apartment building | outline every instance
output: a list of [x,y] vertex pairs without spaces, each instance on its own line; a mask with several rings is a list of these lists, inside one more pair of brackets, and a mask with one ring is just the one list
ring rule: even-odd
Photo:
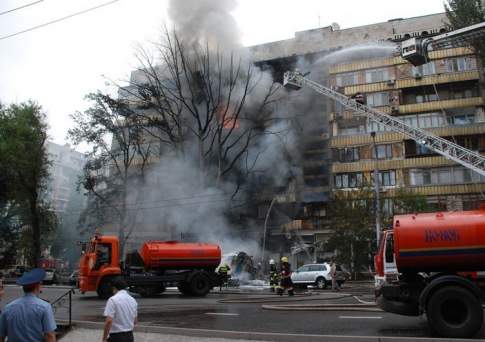
[[[470,48],[453,48],[431,52],[429,63],[416,68],[398,56],[357,61],[333,66],[330,71],[329,84],[348,96],[363,94],[368,105],[398,118],[412,126],[425,129],[474,151],[482,152],[485,148],[485,119],[477,59]],[[398,187],[426,196],[428,204],[435,210],[458,210],[475,208],[485,187],[485,178],[431,151],[425,147],[383,126],[355,116],[337,106],[330,117],[332,132],[331,146],[333,158],[332,170],[333,188],[338,191],[345,191],[371,182],[374,168],[378,168],[385,210],[392,212],[392,199]],[[375,137],[370,136],[375,131]]]
[[[315,99],[323,97],[315,93],[311,102],[311,111],[319,113],[308,118],[307,123],[311,128],[303,134],[302,159],[303,181],[299,187],[292,187],[282,198],[281,203],[292,200],[301,204],[301,210],[289,221],[274,229],[270,238],[277,240],[279,236],[297,235],[307,243],[314,246],[314,259],[320,259],[319,249],[332,233],[326,210],[333,191],[350,191],[365,183],[371,184],[371,176],[376,165],[380,172],[382,205],[387,213],[392,213],[393,203],[392,198],[400,187],[424,195],[432,208],[452,210],[472,208],[476,206],[485,185],[478,175],[432,152],[399,134],[355,116],[332,101]],[[348,96],[363,94],[368,105],[400,118],[407,122],[454,141],[468,148],[479,151],[484,147],[484,116],[477,60],[469,48],[455,48],[431,52],[429,63],[421,67],[414,67],[399,56],[388,52],[386,57],[357,57],[371,54],[362,47],[346,64],[340,58],[328,58],[332,63],[320,79],[313,79],[325,85],[330,86]],[[336,25],[296,33],[294,38],[251,47],[255,63],[271,71],[275,80],[281,82],[284,71],[307,65],[312,74],[319,73],[312,65],[338,51],[347,51],[346,57],[352,54],[350,48],[370,43],[388,42],[397,44],[410,37],[424,37],[445,32],[447,19],[444,12],[420,17],[392,19],[387,22],[340,30]],[[292,106],[293,115],[305,115],[309,108],[304,106]],[[299,90],[291,93],[287,101],[303,96]],[[376,132],[373,139],[370,132]]]
[[86,161],[86,157],[81,153],[74,150],[69,144],[61,145],[47,141],[47,151],[52,164],[50,171],[49,189],[47,196],[54,210],[58,214],[63,214],[71,206],[76,206],[76,208],[70,208],[78,213],[83,209],[80,205],[84,206],[85,202],[85,197],[81,194],[77,193],[77,189],[78,176],[80,175]]

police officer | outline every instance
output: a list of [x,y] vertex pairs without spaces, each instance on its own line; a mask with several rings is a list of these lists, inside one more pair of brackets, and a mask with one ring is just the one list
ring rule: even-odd
[[40,294],[40,282],[44,279],[46,272],[42,269],[37,268],[23,274],[22,277],[17,280],[17,284],[23,286],[24,295],[10,303],[6,306],[0,318],[0,342],[3,342],[7,336],[9,341],[36,342],[46,341],[49,342],[55,342],[56,338],[55,333],[56,325],[51,305],[37,296]]
[[282,257],[281,260],[280,281],[280,285],[278,293],[281,297],[282,296],[286,288],[287,291],[288,289],[288,293],[289,297],[294,295],[293,284],[291,278],[291,266],[289,262],[287,257]]
[[269,262],[270,268],[270,275],[269,273],[270,279],[270,288],[271,292],[275,292],[277,287],[278,287],[278,280],[279,280],[277,268],[274,260],[272,258]]
[[229,278],[228,272],[230,271],[230,268],[226,262],[219,267],[218,273],[220,277],[221,281],[220,286],[220,291],[222,291],[222,286],[225,285],[227,289]]

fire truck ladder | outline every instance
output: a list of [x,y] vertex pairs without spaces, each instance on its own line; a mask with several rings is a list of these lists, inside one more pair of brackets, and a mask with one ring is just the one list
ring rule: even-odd
[[284,86],[293,89],[299,89],[304,86],[309,87],[321,94],[336,101],[359,116],[363,116],[376,123],[381,124],[393,131],[398,132],[413,140],[423,146],[478,173],[485,176],[485,157],[476,152],[472,151],[422,129],[410,126],[402,121],[385,113],[376,110],[358,102],[338,92],[317,83],[306,78],[298,71],[289,71],[284,74]]

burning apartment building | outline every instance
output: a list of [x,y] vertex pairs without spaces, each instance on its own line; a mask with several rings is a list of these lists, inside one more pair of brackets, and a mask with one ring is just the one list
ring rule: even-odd
[[[310,74],[311,79],[348,95],[362,94],[368,104],[445,136],[454,136],[468,147],[480,149],[483,132],[480,127],[483,99],[480,95],[476,62],[470,50],[463,48],[432,52],[432,63],[420,68],[413,68],[397,55],[397,43],[407,38],[438,34],[446,29],[446,14],[436,14],[345,29],[335,25],[296,33],[294,38],[246,48],[241,47],[239,34],[230,10],[236,5],[236,1],[170,1],[170,12],[179,38],[170,42],[177,58],[162,54],[155,60],[143,49],[140,68],[132,73],[129,85],[120,89],[120,97],[126,100],[135,115],[141,115],[145,123],[145,143],[152,146],[150,159],[145,160],[146,177],[143,183],[133,184],[131,203],[142,203],[130,207],[133,228],[128,243],[135,248],[139,240],[170,239],[220,242],[225,253],[244,251],[259,258],[275,258],[291,254],[295,265],[328,259],[334,252],[325,248],[325,243],[334,232],[328,216],[328,205],[335,193],[353,191],[364,179],[368,179],[377,159],[381,174],[383,206],[391,212],[393,195],[399,187],[411,188],[437,207],[448,209],[473,207],[482,188],[480,181],[442,158],[423,151],[397,134],[367,124],[341,109],[338,105],[308,89],[290,91],[279,88],[285,71],[297,68]],[[209,85],[219,78],[206,72],[210,65],[207,54],[224,59],[216,75],[246,73],[254,82],[245,83],[247,76],[238,81],[217,83],[216,91]],[[206,48],[198,51],[186,70],[180,69],[181,53],[190,55],[191,44],[200,43]],[[212,25],[214,15],[231,28],[223,33]],[[372,153],[371,131],[375,132],[376,155]],[[240,92],[249,84],[253,94]],[[213,148],[222,138],[227,144]],[[186,79],[178,84],[176,75]],[[189,102],[179,101],[188,94]],[[224,166],[233,165],[226,172]]]
[[[469,48],[455,48],[433,51],[430,56],[431,62],[421,67],[414,67],[399,56],[396,44],[411,37],[427,37],[447,31],[446,15],[442,13],[406,19],[396,19],[381,23],[340,30],[337,25],[296,33],[294,38],[251,47],[250,51],[256,64],[271,71],[275,79],[281,82],[284,71],[299,68],[303,73],[310,72],[311,79],[351,97],[359,94],[367,104],[419,127],[432,130],[437,135],[454,139],[457,143],[470,149],[481,151],[483,147],[483,98],[479,83],[480,78],[477,59]],[[437,155],[396,133],[357,117],[333,102],[310,90],[290,91],[283,105],[292,117],[299,117],[302,126],[298,140],[302,158],[301,165],[303,181],[281,200],[300,202],[300,208],[294,220],[271,229],[269,240],[275,242],[293,238],[294,264],[328,258],[330,251],[325,250],[324,244],[333,232],[326,208],[335,193],[356,190],[365,183],[372,184],[372,172],[376,166],[379,171],[383,211],[390,215],[393,211],[393,198],[399,189],[403,188],[425,197],[432,210],[458,210],[476,207],[484,186],[483,179],[476,174]]]

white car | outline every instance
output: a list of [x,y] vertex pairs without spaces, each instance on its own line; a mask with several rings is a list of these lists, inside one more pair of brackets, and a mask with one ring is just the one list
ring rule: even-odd
[[55,283],[57,283],[57,277],[56,270],[54,269],[45,269],[46,273],[45,277],[43,281],[43,284],[47,284],[51,285]]
[[[327,263],[323,263],[321,264],[309,264],[301,266],[297,270],[292,273],[291,278],[294,285],[298,287],[303,286],[311,285],[315,286],[319,289],[325,289],[329,286],[331,286],[330,265]],[[346,278],[346,273],[340,269],[340,268],[337,264],[337,283],[341,286],[345,282]]]

